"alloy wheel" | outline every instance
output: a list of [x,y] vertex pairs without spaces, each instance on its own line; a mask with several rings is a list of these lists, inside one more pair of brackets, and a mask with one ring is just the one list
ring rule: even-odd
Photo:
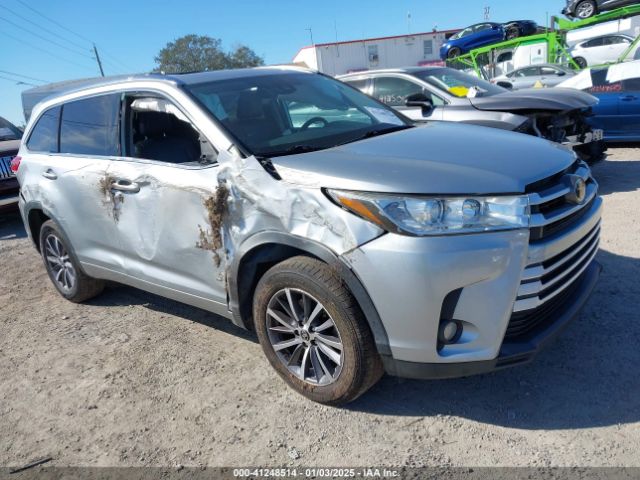
[[595,12],[593,4],[589,2],[582,2],[577,8],[577,16],[582,19],[585,19],[591,17]]
[[70,292],[76,284],[77,278],[76,272],[69,255],[60,239],[54,234],[49,234],[45,239],[44,245],[45,249],[45,255],[46,261],[52,273],[53,279],[61,290],[65,292]]
[[290,372],[304,382],[317,386],[326,386],[336,381],[341,373],[344,359],[343,344],[336,325],[322,303],[309,294],[300,289],[286,288],[274,294],[267,305],[266,324],[269,341],[278,358]]

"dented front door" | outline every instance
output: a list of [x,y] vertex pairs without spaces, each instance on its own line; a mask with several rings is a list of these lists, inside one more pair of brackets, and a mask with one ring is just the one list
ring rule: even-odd
[[190,167],[143,160],[132,159],[111,162],[106,177],[111,189],[116,227],[120,238],[126,273],[144,289],[217,312],[226,312],[225,259],[219,225],[215,218],[216,201],[223,204],[227,198],[216,198],[218,166]]

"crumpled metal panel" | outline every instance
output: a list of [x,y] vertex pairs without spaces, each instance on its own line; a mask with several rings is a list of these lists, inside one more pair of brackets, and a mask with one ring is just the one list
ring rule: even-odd
[[382,229],[338,207],[327,198],[319,188],[305,188],[295,184],[276,179],[270,175],[255,157],[244,158],[224,151],[219,157],[220,167],[219,176],[220,184],[228,187],[228,217],[224,223],[224,244],[229,263],[242,242],[256,233],[267,230],[285,232],[320,243],[334,251],[337,255],[341,255],[383,234]]

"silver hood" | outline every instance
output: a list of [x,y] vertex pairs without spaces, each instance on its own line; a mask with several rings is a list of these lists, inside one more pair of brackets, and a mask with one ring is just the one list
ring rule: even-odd
[[567,111],[588,108],[598,104],[598,99],[588,93],[573,89],[565,88],[549,88],[547,89],[526,89],[485,97],[477,97],[469,99],[472,105],[479,110],[498,111],[505,111],[510,112],[522,110],[551,111]]
[[394,193],[437,194],[482,194],[523,193],[527,185],[552,175],[568,167],[575,159],[575,154],[563,146],[531,136],[490,128],[444,122],[434,122],[426,125],[317,152],[272,158],[272,163],[284,181],[302,186],[334,188]]

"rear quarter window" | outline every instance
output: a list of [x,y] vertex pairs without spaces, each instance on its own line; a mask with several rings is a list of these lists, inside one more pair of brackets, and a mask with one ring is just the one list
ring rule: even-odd
[[121,94],[108,94],[74,101],[67,103],[63,106],[60,127],[60,153],[106,156],[118,156],[120,151],[118,118],[119,117]]
[[32,151],[39,152],[54,153],[58,151],[58,131],[60,112],[61,108],[58,106],[47,110],[40,116],[31,133],[27,142],[27,148]]

